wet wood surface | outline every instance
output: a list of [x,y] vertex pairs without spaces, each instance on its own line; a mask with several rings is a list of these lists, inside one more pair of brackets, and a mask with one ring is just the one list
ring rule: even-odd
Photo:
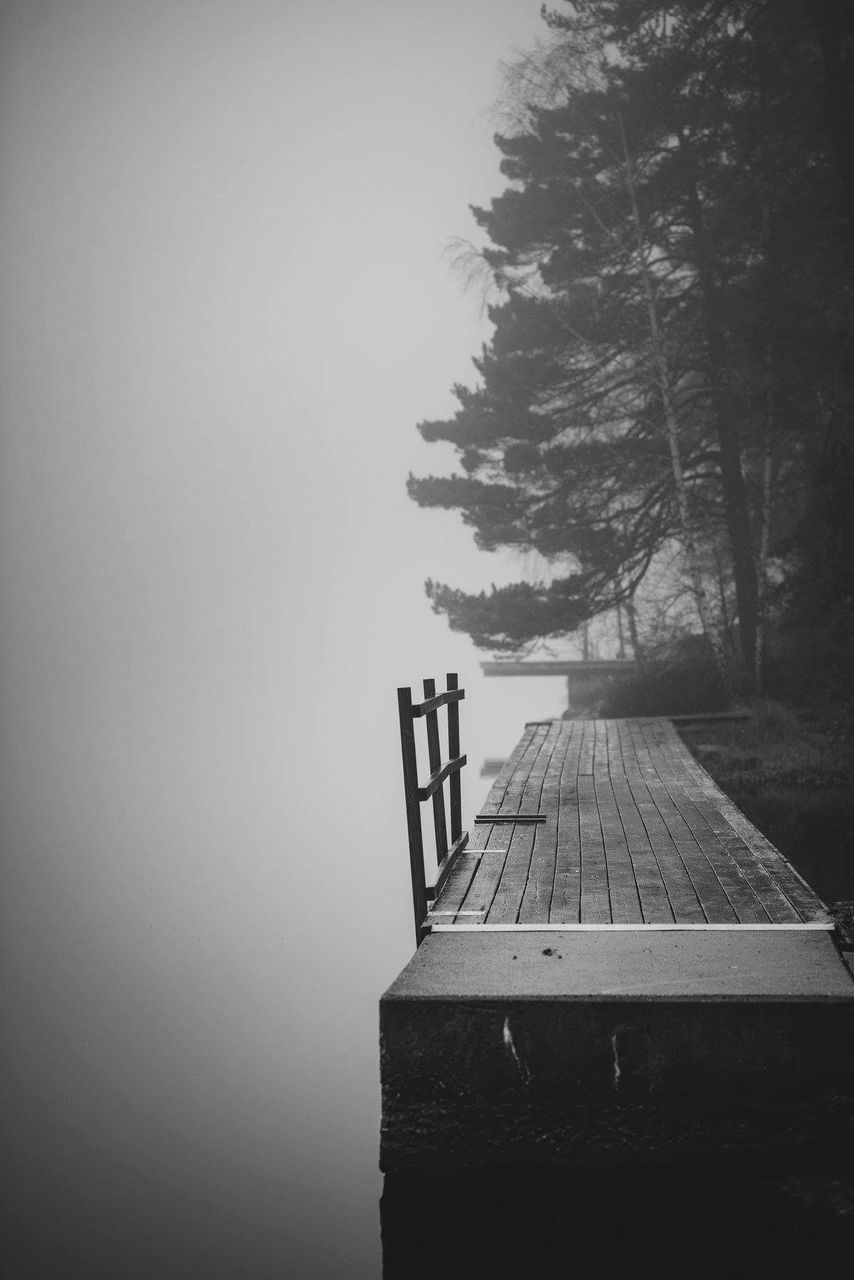
[[[457,861],[428,919],[434,924],[497,925],[721,925],[772,926],[828,922],[827,909],[796,871],[723,793],[690,754],[671,723],[662,719],[557,721],[530,723],[478,811],[494,820],[473,826],[470,845]],[[513,814],[545,814],[544,822],[514,824]]]

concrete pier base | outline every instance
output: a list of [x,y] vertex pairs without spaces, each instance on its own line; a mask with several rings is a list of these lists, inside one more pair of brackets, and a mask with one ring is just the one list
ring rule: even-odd
[[682,1163],[693,1168],[798,1166],[814,1158],[842,1159],[854,1153],[854,980],[825,930],[757,930],[742,928],[710,931],[602,930],[437,933],[428,937],[380,1003],[383,1110],[381,1165],[385,1171],[561,1165],[564,1169]]

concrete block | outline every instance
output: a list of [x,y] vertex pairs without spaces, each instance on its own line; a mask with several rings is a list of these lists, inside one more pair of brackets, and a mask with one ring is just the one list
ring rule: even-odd
[[381,1063],[383,1094],[382,1167],[387,1170],[561,1163],[566,1168],[642,1162],[704,1164],[772,1162],[813,1149],[854,1152],[854,980],[824,932],[602,932],[438,935],[429,938],[381,1001]]

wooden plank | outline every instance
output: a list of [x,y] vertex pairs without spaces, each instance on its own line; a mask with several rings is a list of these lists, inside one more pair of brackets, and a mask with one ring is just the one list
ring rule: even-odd
[[530,775],[536,767],[540,753],[548,735],[552,729],[552,724],[534,727],[531,746],[507,786],[500,812],[504,814],[528,812],[537,812],[538,804],[532,797],[540,795],[536,785],[529,785]]
[[578,790],[578,775],[583,729],[583,721],[566,721],[561,736],[562,761],[558,793],[559,818],[556,839],[556,851],[554,885],[548,920],[555,923],[580,921],[581,883],[581,853]]
[[560,782],[568,736],[563,722],[556,721],[540,799],[540,808],[550,817],[548,823],[538,826],[534,834],[534,840],[528,876],[520,905],[518,920],[531,922],[548,920],[554,888],[558,832],[560,821]]
[[675,733],[679,764],[685,777],[685,786],[716,832],[718,838],[746,875],[752,876],[753,887],[772,919],[786,920],[792,911],[796,918],[829,921],[830,915],[825,905],[778,849],[752,824],[693,757]]
[[739,922],[723,923],[693,923],[677,922],[653,924],[649,923],[615,923],[607,924],[583,923],[545,923],[475,924],[461,920],[457,925],[447,925],[443,922],[433,927],[433,932],[447,930],[459,931],[528,932],[577,932],[584,931],[604,933],[615,931],[681,932],[728,931],[735,933],[773,931],[831,932],[832,926],[816,921],[778,924],[772,923],[745,925]]
[[648,786],[641,763],[637,756],[635,741],[629,721],[618,721],[616,728],[621,747],[621,756],[631,799],[642,824],[642,833],[630,815],[630,806],[626,800],[625,811],[632,827],[638,853],[642,856],[647,845],[657,864],[675,920],[687,923],[698,923],[706,920],[700,897],[690,872],[661,815]]
[[[541,824],[547,821],[547,815],[538,813],[537,814],[520,813],[513,815],[514,824]],[[494,815],[480,814],[473,819],[476,824],[486,824],[494,821]]]
[[579,776],[579,824],[581,855],[581,891],[580,912],[582,921],[594,923],[610,923],[612,919],[604,845],[595,799],[595,794],[592,777]]
[[595,720],[585,720],[583,726],[578,781],[578,798],[581,853],[581,895],[580,916],[581,922],[608,923],[612,919],[604,841],[596,800],[593,771],[595,751]]
[[643,736],[640,722],[636,722],[630,730],[647,789],[660,816],[689,873],[707,920],[721,922],[736,921],[740,918],[708,859],[673,801],[657,770],[653,754]]
[[[546,730],[538,726],[530,726],[525,732],[491,787],[488,797],[482,808],[495,814],[497,822],[492,826],[480,826],[475,829],[474,844],[476,848],[497,847],[508,852],[481,856],[465,894],[458,902],[460,908],[488,911],[495,895],[508,854],[513,829],[509,824],[498,821],[499,810],[518,810],[523,786],[541,746]],[[437,906],[445,906],[444,893]]]
[[510,839],[508,853],[504,861],[494,894],[484,920],[496,923],[507,922],[512,923],[516,921],[527,881],[534,841],[534,832],[532,828],[518,827],[513,829]]
[[641,922],[644,918],[633,862],[624,833],[611,773],[611,755],[613,751],[615,776],[619,776],[622,764],[616,742],[608,739],[608,721],[596,720],[595,726],[594,773],[594,791],[604,847],[612,922]]
[[[473,829],[470,847],[460,854],[434,906],[433,929],[690,928],[830,928],[832,923],[822,903],[773,846],[743,816],[692,758],[669,721],[553,721],[529,724],[492,787],[482,810],[489,821]],[[513,824],[514,814],[544,814],[542,824]]]
[[[491,836],[493,829],[480,826],[471,831],[469,846],[457,861],[434,905],[437,909],[449,910],[456,909],[462,910],[476,873],[480,866],[481,857],[488,851],[492,852],[499,846],[502,862],[507,852],[507,840],[501,847]],[[529,745],[533,734],[526,732],[500,771],[492,786],[486,803],[497,810],[503,801],[508,783]]]
[[689,777],[684,787],[685,792],[716,837],[727,856],[733,860],[762,904],[770,920],[779,922],[801,919],[800,915],[782,891],[772,875],[757,858],[745,841],[740,838],[722,815],[720,807],[704,795]]
[[593,776],[594,736],[593,721],[586,720],[581,722],[582,726],[581,752],[579,758],[578,773],[579,777],[586,775]]
[[743,923],[761,923],[771,919],[735,861],[731,858],[679,783],[668,749],[668,735],[675,735],[675,730],[665,721],[642,722],[640,728],[645,740],[654,750],[651,754],[665,790],[677,812],[694,839],[700,852],[712,869],[738,919]]
[[644,922],[674,922],[675,915],[655,852],[652,847],[628,781],[618,721],[608,721],[606,727],[608,745],[610,782],[628,853],[631,860]]
[[720,804],[726,800],[722,792],[717,791],[716,801],[706,794],[693,769],[693,760],[675,732],[671,732],[661,739],[659,749],[668,760],[668,766],[679,783],[685,797],[714,836],[727,858],[731,859],[761,903],[767,917],[776,922],[795,921],[801,918],[768,871],[762,866],[749,847],[726,821],[721,812]]
[[487,844],[488,833],[480,828],[470,834],[469,844],[458,858],[433,906],[435,910],[451,911],[455,913],[462,910],[474,877],[480,865],[481,858],[487,855],[498,855],[503,859],[507,852],[507,846],[497,846],[493,843]]
[[431,797],[449,776],[458,775],[463,766],[468,762],[465,754],[451,759],[440,767],[436,772],[432,773],[427,783],[418,788],[418,798],[422,801]]
[[465,700],[465,690],[450,690],[435,695],[435,679],[429,682],[433,685],[434,692],[421,703],[411,705],[410,715],[415,718],[420,718],[437,711],[443,706]]
[[458,857],[436,899],[431,905],[433,909],[455,913],[462,905],[480,861],[480,854],[469,847]]
[[[496,923],[517,921],[529,876],[535,840],[540,833],[540,827],[515,826],[500,880],[485,920]],[[518,808],[520,812],[540,811],[547,767],[560,733],[560,721],[555,721],[547,726],[537,754],[520,795]],[[554,812],[544,825],[547,829],[541,839],[554,840],[556,816]]]
[[426,891],[428,900],[432,900],[437,897],[448,878],[456,862],[466,848],[468,841],[468,832],[464,832],[451,846],[446,856],[437,867],[436,875],[432,884],[428,885]]
[[673,732],[668,723],[658,721],[641,724],[641,732],[651,748],[651,755],[662,783],[673,805],[681,816],[726,894],[739,920],[745,923],[760,923],[770,919],[746,879],[741,873],[684,789],[679,778],[678,769],[668,750],[668,735]]
[[525,731],[516,746],[499,771],[492,784],[486,800],[480,808],[483,813],[497,813],[504,802],[508,786],[515,775],[532,744],[537,727],[537,725],[526,726]]
[[659,748],[680,780],[683,792],[712,831],[725,855],[747,882],[771,919],[781,921],[811,917],[821,921],[829,921],[829,913],[813,891],[776,849],[746,818],[693,758],[672,727],[649,729],[661,743]]

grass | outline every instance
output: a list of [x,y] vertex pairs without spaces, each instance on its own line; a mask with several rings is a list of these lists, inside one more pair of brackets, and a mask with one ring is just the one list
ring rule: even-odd
[[[747,720],[702,722],[681,731],[689,748],[722,789],[798,869],[827,903],[854,902],[854,691],[850,624],[841,627],[830,621],[770,636],[765,688],[771,696],[756,699],[744,706],[751,714]],[[682,637],[656,655],[660,664],[640,670],[632,679],[615,685],[605,698],[598,714],[608,717],[690,714],[727,709],[726,700],[708,651],[698,637]]]
[[831,727],[773,699],[758,699],[745,708],[751,712],[750,719],[730,722],[709,722],[682,734],[692,751],[724,789],[756,789],[778,786],[818,790],[848,786],[851,775],[851,754],[849,745]]
[[681,734],[694,755],[747,816],[799,870],[828,904],[854,901],[854,796],[850,737],[840,733],[838,721],[832,716],[817,716],[771,699],[758,699],[747,708],[753,713],[748,721],[708,722]]

